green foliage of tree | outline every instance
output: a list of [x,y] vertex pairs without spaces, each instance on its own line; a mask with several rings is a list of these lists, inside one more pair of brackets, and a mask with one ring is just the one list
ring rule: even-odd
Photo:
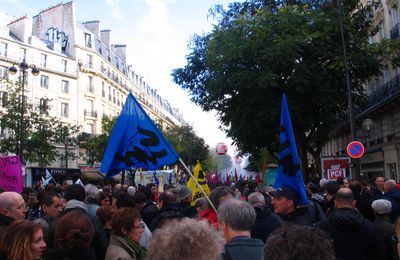
[[64,167],[68,169],[68,162],[75,159],[79,157],[79,153],[76,152],[76,148],[79,142],[79,140],[80,126],[67,124],[60,122],[57,125],[57,129],[56,135],[55,142],[63,147],[63,152],[59,153],[59,156],[62,161],[64,161]]
[[[190,92],[192,100],[206,111],[216,110],[225,131],[243,154],[249,153],[256,157],[264,147],[273,155],[278,149],[278,141],[281,97],[282,91],[286,93],[303,168],[307,166],[306,150],[311,153],[320,169],[320,154],[323,143],[327,140],[329,131],[346,116],[347,104],[347,91],[344,77],[345,73],[341,43],[337,6],[333,2],[321,1],[273,1],[252,0],[241,3],[232,3],[226,10],[217,5],[211,12],[218,21],[211,32],[203,35],[196,35],[192,38],[186,66],[172,70],[173,81]],[[344,27],[354,106],[356,108],[362,105],[365,100],[363,85],[370,77],[380,74],[381,60],[389,51],[387,43],[369,44],[367,36],[376,32],[369,18],[370,6],[361,7],[358,0],[343,1]]]
[[192,127],[188,125],[184,125],[182,126],[177,126],[170,128],[164,129],[163,132],[165,136],[170,143],[183,161],[187,165],[195,165],[198,160],[202,165],[203,171],[208,171],[207,166],[209,165],[204,163],[207,159],[209,155],[208,149],[209,149],[203,138],[197,136]]
[[92,135],[85,133],[80,135],[80,143],[82,147],[86,149],[86,156],[88,165],[92,165],[96,163],[101,163],[104,155],[105,150],[107,146],[110,135],[117,119],[117,117],[108,117],[106,116],[102,118],[101,127],[101,134],[97,135]]

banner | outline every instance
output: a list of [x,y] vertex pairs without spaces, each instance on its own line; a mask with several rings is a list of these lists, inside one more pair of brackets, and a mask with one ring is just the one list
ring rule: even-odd
[[175,163],[179,157],[166,139],[131,93],[127,97],[125,104],[116,122],[111,134],[103,159],[100,172],[106,173],[107,178],[114,176],[123,170],[128,170],[134,167],[149,170],[156,170],[163,166]]
[[299,198],[299,205],[308,205],[307,197],[305,192],[304,183],[300,166],[300,162],[290,116],[285,94],[283,94],[282,97],[281,111],[280,132],[279,139],[280,143],[279,162],[278,174],[277,175],[274,186],[275,189],[281,188],[287,186],[292,188],[296,190],[298,194]]
[[347,158],[322,158],[324,175],[329,179],[346,178],[346,173],[348,170],[350,162],[350,160],[347,156]]
[[19,156],[3,156],[5,157],[0,157],[0,188],[4,190],[5,191],[14,191],[20,193],[21,193],[23,189],[22,172],[21,164]]
[[[197,163],[194,168],[194,174],[193,172],[194,177],[198,182],[201,186],[207,195],[208,197],[210,194],[210,190],[207,183],[199,161],[197,161]],[[192,196],[192,201],[191,205],[194,206],[197,199],[204,196],[200,189],[196,183],[192,178],[190,178],[187,184],[188,188],[193,191]]]

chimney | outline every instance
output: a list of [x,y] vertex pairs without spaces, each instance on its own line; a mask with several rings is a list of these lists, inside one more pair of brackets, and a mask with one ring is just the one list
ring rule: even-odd
[[83,23],[84,26],[92,32],[93,32],[96,37],[99,38],[100,38],[100,28],[99,26],[100,22],[96,20],[92,21],[88,21]]
[[117,45],[112,45],[112,48],[116,55],[126,64],[126,45],[122,44],[115,44]]
[[16,36],[19,40],[27,44],[29,43],[29,38],[32,34],[32,20],[26,16],[17,19],[8,24],[7,26],[12,34]]
[[110,47],[110,41],[111,43],[110,37],[111,31],[109,30],[101,30],[100,33],[100,38],[103,43],[108,47]]

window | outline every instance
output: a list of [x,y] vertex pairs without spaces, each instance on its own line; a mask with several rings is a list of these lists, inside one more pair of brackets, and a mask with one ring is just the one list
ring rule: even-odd
[[390,66],[386,65],[385,64],[383,72],[383,76],[384,84],[388,83],[390,80],[390,72],[389,67]]
[[44,88],[48,89],[49,83],[49,77],[45,75],[41,75],[41,78],[40,85],[43,89]]
[[110,51],[111,50],[107,49],[107,58],[109,62],[111,62],[111,58]]
[[39,108],[40,112],[48,115],[49,105],[49,99],[45,98],[41,98],[40,101]]
[[7,104],[7,92],[1,91],[0,92],[0,107],[5,107]]
[[65,72],[66,74],[67,70],[67,60],[62,59],[62,64],[63,72]]
[[108,91],[109,94],[108,99],[110,102],[112,100],[111,91],[111,86],[109,86]]
[[65,93],[69,93],[69,81],[62,80],[61,88],[61,92]]
[[5,79],[9,78],[8,77],[8,68],[4,66],[0,66],[0,78]]
[[102,96],[104,99],[105,95],[105,84],[103,80],[102,85]]
[[24,61],[26,58],[26,49],[22,48],[20,48],[20,61]]
[[93,134],[93,124],[86,124],[86,133],[91,134]]
[[68,103],[61,103],[61,116],[64,117],[68,118],[68,113],[69,115],[68,111],[69,113],[69,108]]
[[87,54],[86,57],[86,63],[87,67],[92,68],[93,68],[93,59],[92,55]]
[[115,89],[113,89],[113,103],[117,103],[116,102]]
[[46,67],[47,63],[47,55],[45,54],[41,54],[41,60],[40,64],[42,67]]
[[0,56],[2,56],[6,57],[7,55],[7,44],[2,42],[0,42]]
[[92,93],[94,92],[93,79],[93,77],[92,76],[88,76],[88,91]]
[[0,137],[5,137],[6,135],[6,131],[5,127],[1,127],[0,125]]
[[85,38],[85,46],[91,48],[92,46],[91,35],[87,33],[84,34]]
[[396,26],[397,25],[399,21],[398,16],[398,11],[396,6],[395,6],[391,8],[391,15],[392,27]]
[[383,21],[379,24],[379,40],[381,40],[385,38],[386,37],[385,24]]
[[98,39],[97,43],[99,47],[98,51],[100,55],[101,53],[102,55],[102,50],[101,41],[99,40]]

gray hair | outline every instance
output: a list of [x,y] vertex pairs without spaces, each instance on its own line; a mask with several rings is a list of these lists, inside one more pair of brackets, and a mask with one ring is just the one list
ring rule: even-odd
[[92,200],[99,201],[99,194],[100,194],[99,190],[95,185],[91,184],[87,184],[85,187],[86,195],[86,197],[88,201]]
[[198,198],[195,203],[195,204],[196,209],[198,207],[202,210],[210,209],[209,204],[206,198],[204,197],[200,197],[202,198]]
[[248,197],[248,201],[253,207],[260,206],[265,206],[265,199],[263,195],[259,192],[252,192]]
[[218,209],[218,220],[223,221],[231,228],[238,231],[251,231],[256,219],[256,213],[254,209],[248,202],[242,201],[235,199],[234,199],[223,202]]
[[391,189],[396,188],[396,181],[392,180],[394,179],[390,179],[386,181],[385,181],[384,185],[387,186],[389,186]]

